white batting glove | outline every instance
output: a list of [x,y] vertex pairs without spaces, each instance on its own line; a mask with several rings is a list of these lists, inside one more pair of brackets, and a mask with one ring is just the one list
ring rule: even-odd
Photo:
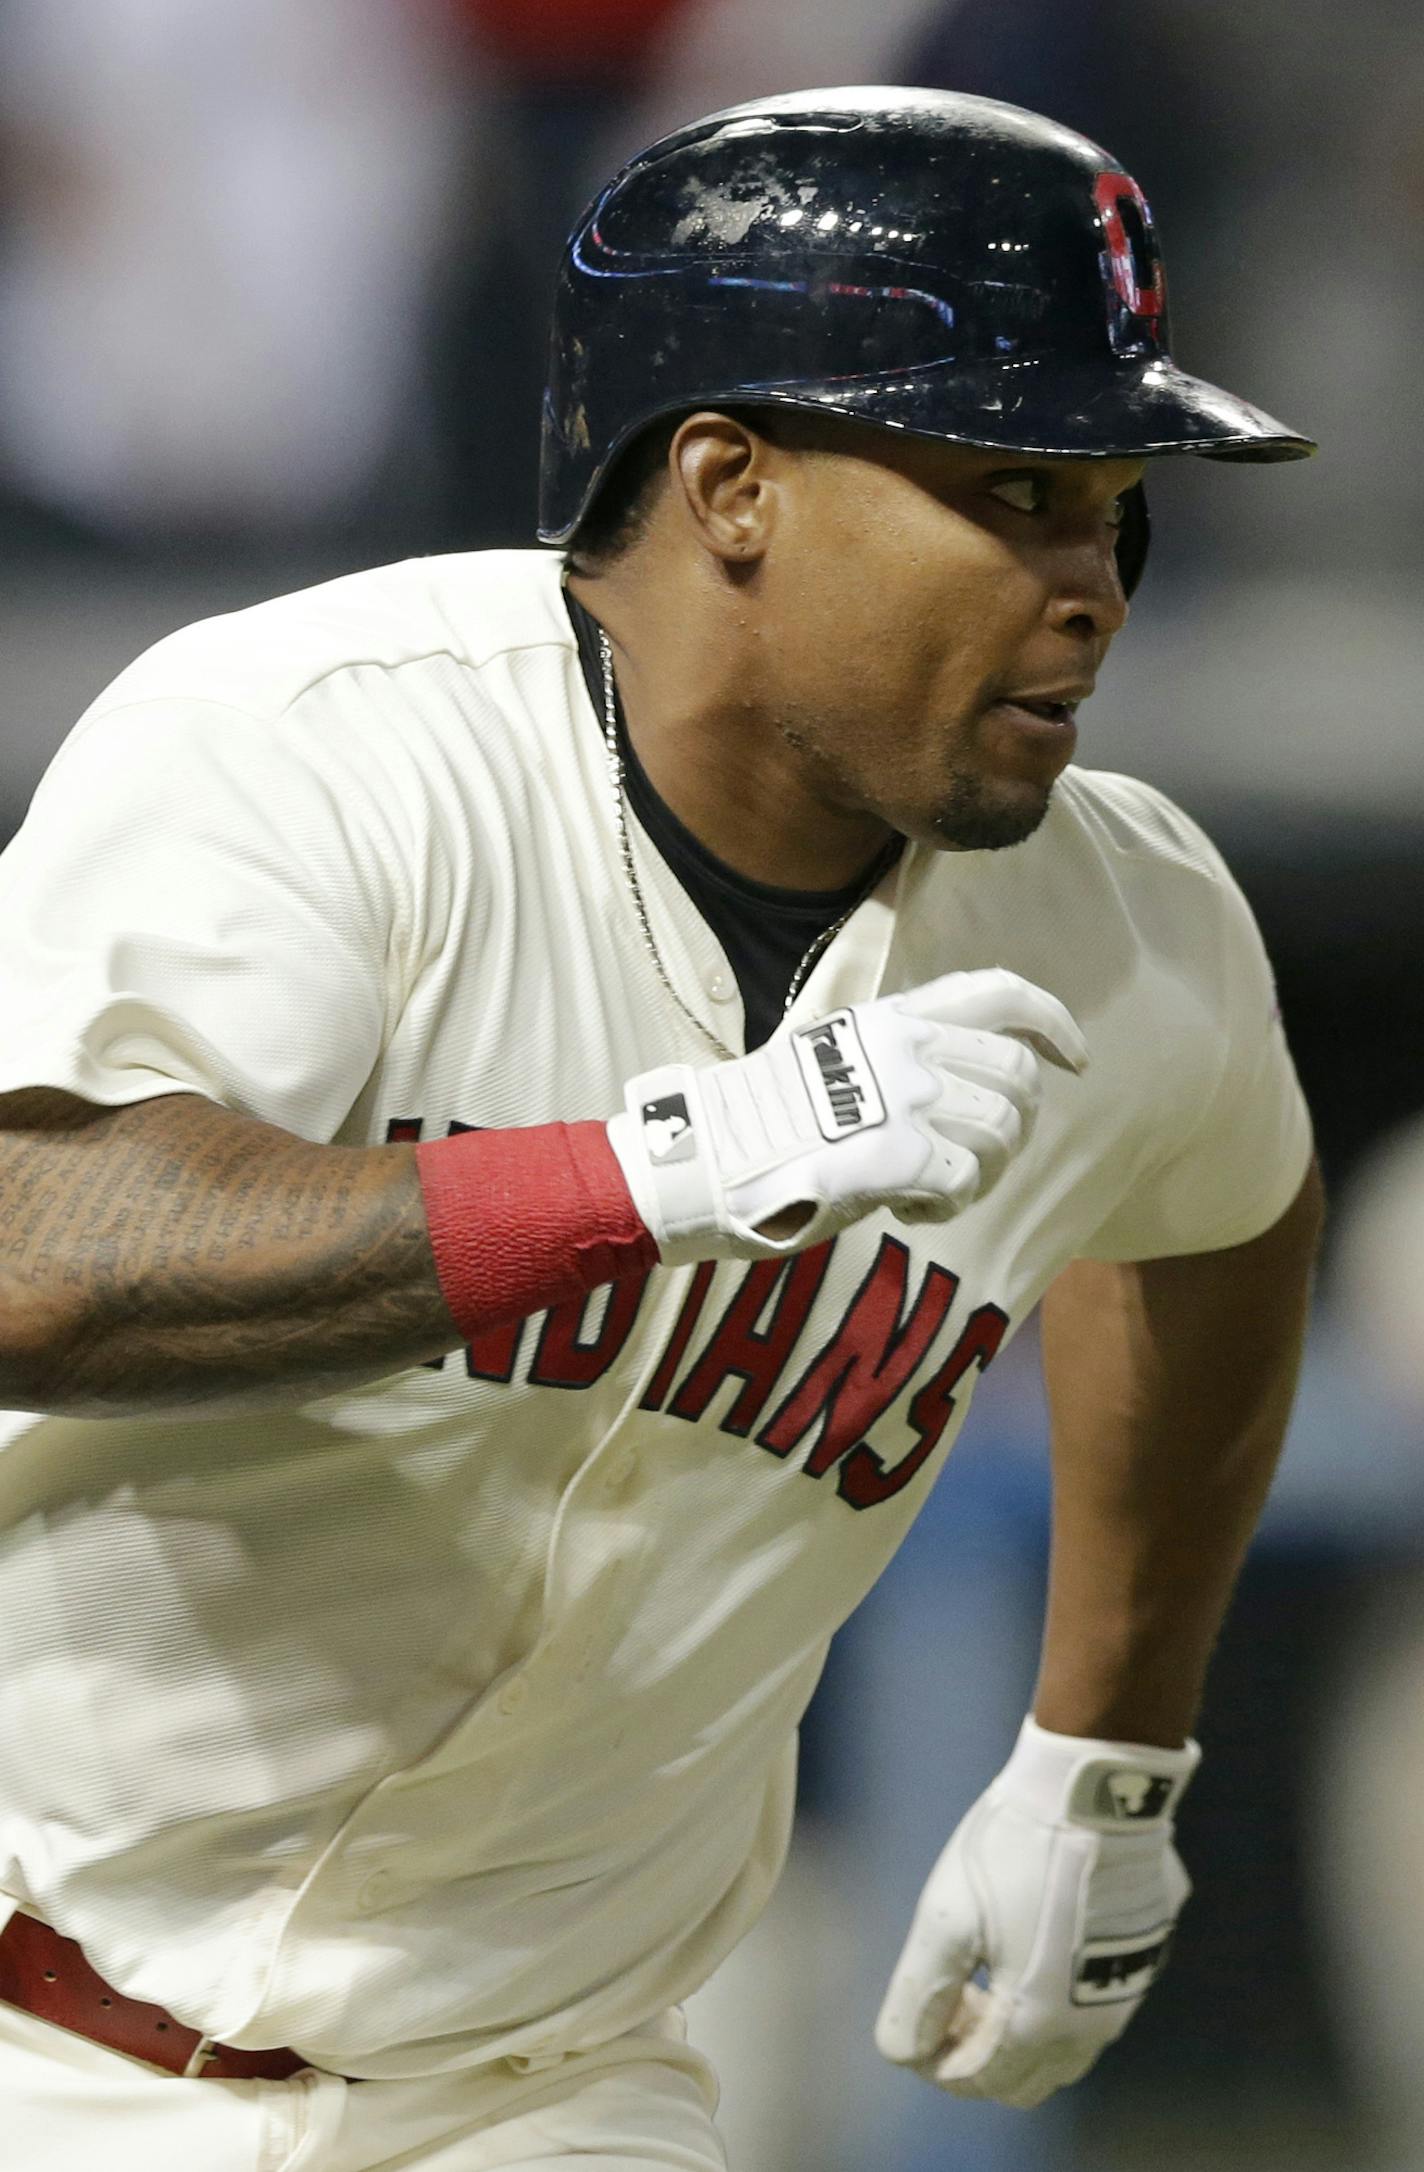
[[[1088,1051],[1076,1024],[1059,1000],[1007,970],[952,973],[914,990],[843,1009],[803,1027],[783,1028],[750,1055],[704,1068],[670,1064],[627,1082],[624,1109],[608,1121],[608,1134],[635,1202],[667,1265],[720,1257],[779,1257],[805,1248],[883,1206],[906,1222],[947,1220],[985,1193],[1028,1139],[1041,1097],[1039,1057],[1076,1074],[1087,1064]],[[798,1215],[793,1234],[767,1235],[765,1226],[791,1209]]]
[[1029,1717],[1007,1766],[961,1821],[925,1886],[874,2030],[879,2051],[951,2093],[1029,2109],[1084,2074],[1128,2023],[1166,1961],[1173,1926],[1192,1887],[1172,1844],[1173,1811],[1201,1757],[1195,1741],[1176,1750],[1066,1736],[1044,1731]]

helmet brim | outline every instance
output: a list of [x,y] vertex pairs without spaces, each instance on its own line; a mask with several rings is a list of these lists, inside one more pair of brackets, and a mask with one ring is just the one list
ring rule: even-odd
[[[973,445],[1062,457],[1127,458],[1188,454],[1227,460],[1270,462],[1307,457],[1318,449],[1315,442],[1238,397],[1155,356],[1140,360],[1068,364],[1054,357],[963,365],[948,361],[869,379],[839,379],[818,384],[742,386],[735,396],[742,403],[786,404],[822,412],[837,412],[886,428]],[[712,397],[698,404],[716,407]]]
[[1266,463],[1308,458],[1318,444],[1240,398],[1157,357],[1069,365],[1054,357],[962,365],[951,360],[884,374],[795,382],[740,382],[669,400],[643,414],[617,438],[586,483],[582,504],[543,507],[540,541],[557,545],[568,541],[612,466],[634,436],[667,413],[719,408],[782,407],[854,420],[908,435],[1048,457],[1133,459],[1187,454],[1221,460]]

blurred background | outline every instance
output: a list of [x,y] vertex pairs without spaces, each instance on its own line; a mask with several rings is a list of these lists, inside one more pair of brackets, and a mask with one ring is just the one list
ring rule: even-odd
[[784,1886],[758,1933],[694,2004],[694,2027],[724,2070],[724,2124],[737,2172],[1420,2172],[1424,2153],[1424,1055],[1418,986],[1424,943],[1424,510],[1416,474],[1424,300],[1424,14],[1410,0],[1113,0],[289,0],[0,0],[0,840],[20,821],[37,776],[76,715],[123,662],[178,623],[398,555],[531,542],[545,311],[561,236],[593,185],[662,128],[736,100],[797,86],[885,80],[969,89],[1038,108],[1106,143],[1144,185],[1166,240],[1179,359],[1321,438],[1317,461],[1271,470],[1166,462],[1151,477],[1156,536],[1151,573],[1083,730],[1082,760],[1145,774],[1181,799],[1224,845],[1267,932],[1336,1207],[1304,1389],[1284,1468],[1217,1662],[1181,1839],[1197,1879],[1172,1970],[1116,2052],[1072,2095],[1027,2116],[953,2102],[877,2061],[869,2028],[921,1882],[957,1817],[1006,1756],[1032,1684],[1045,1540],[1045,1429],[1031,1333],[990,1374],[950,1468],[891,1572],[841,1637],[806,1729],[801,1833]]

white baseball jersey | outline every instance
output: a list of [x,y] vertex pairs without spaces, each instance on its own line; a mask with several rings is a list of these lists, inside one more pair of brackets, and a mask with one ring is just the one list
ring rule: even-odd
[[[348,2076],[399,2077],[585,2047],[658,2012],[699,1984],[753,1922],[780,1870],[792,1812],[796,1729],[834,1631],[886,1566],[934,1481],[983,1370],[1075,1254],[1123,1260],[1234,1244],[1270,1226],[1302,1183],[1310,1137],[1253,920],[1211,845],[1179,811],[1140,782],[1070,768],[1032,839],[996,854],[910,849],[829,946],[795,1004],[797,1020],[957,969],[1005,965],[1064,1000],[1093,1051],[1082,1080],[1047,1068],[1036,1135],[989,1196],[946,1226],[907,1228],[883,1212],[794,1260],[656,1270],[363,1389],[248,1419],[0,1419],[0,1888],[68,1934],[121,1989],[237,2046],[285,2045]],[[424,559],[358,575],[177,633],[122,674],[71,734],[0,868],[0,1090],[46,1083],[108,1106],[192,1090],[316,1140],[360,1143],[611,1114],[630,1074],[709,1051],[660,984],[622,874],[606,762],[551,555],[531,550]],[[689,1007],[735,1047],[741,1013],[727,958],[637,827],[634,844],[659,951]],[[133,1197],[105,1211],[161,1216],[162,1198]]]

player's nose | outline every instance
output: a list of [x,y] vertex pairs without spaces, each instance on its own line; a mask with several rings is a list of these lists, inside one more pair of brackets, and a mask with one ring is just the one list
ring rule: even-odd
[[1095,541],[1077,544],[1063,552],[1047,614],[1053,628],[1081,638],[1090,637],[1103,648],[1125,625],[1129,611],[1113,546]]

